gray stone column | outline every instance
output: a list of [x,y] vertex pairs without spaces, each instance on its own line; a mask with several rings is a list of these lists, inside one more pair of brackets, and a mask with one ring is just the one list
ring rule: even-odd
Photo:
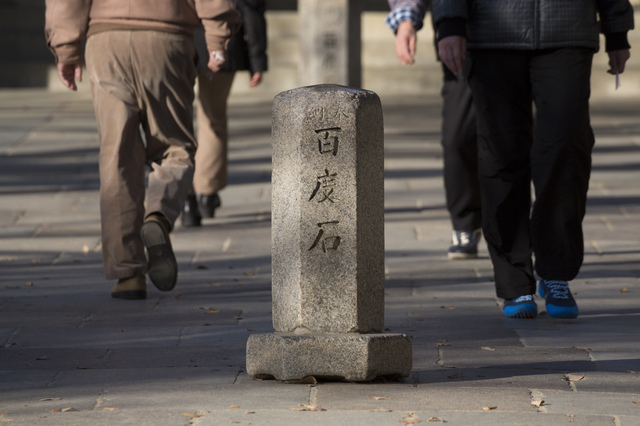
[[306,0],[298,2],[298,13],[300,25],[300,44],[301,60],[299,68],[299,83],[303,86],[326,83],[338,84],[357,88],[361,87],[361,22],[362,0]]
[[306,376],[337,377],[358,381],[367,381],[379,376],[407,377],[412,365],[411,343],[405,335],[381,333],[384,323],[384,235],[383,120],[379,97],[373,92],[332,85],[318,85],[286,91],[276,96],[273,106],[272,243],[272,285],[274,334],[252,335],[247,343],[247,373],[253,377],[295,381]]

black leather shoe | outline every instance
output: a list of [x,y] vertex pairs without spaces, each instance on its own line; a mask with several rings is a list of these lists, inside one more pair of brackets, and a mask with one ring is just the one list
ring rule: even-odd
[[158,215],[150,214],[145,221],[141,229],[141,237],[148,254],[147,273],[154,285],[161,291],[169,291],[174,288],[176,283],[178,270],[177,265],[177,261],[174,254],[169,236],[168,222]]
[[215,216],[215,209],[221,207],[221,201],[217,193],[210,195],[199,195],[198,204],[199,210],[201,217],[211,218]]
[[187,227],[192,227],[201,226],[201,215],[198,208],[198,204],[195,195],[189,195],[186,200],[183,208],[181,222],[182,220],[182,226]]

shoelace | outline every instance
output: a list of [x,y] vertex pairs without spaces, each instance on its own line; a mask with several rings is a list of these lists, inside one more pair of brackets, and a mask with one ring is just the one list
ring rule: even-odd
[[546,281],[546,279],[544,283],[546,284],[547,292],[551,294],[553,298],[560,299],[568,299],[568,291],[569,293],[568,283],[565,281]]
[[517,303],[528,301],[532,301],[533,299],[534,298],[530,295],[524,295],[517,298],[512,302]]

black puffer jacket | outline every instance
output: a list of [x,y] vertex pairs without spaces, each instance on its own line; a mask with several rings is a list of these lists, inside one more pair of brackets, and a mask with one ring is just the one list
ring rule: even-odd
[[629,48],[625,34],[633,27],[633,9],[628,0],[433,0],[433,16],[439,39],[451,35],[461,35],[467,38],[469,48],[533,50],[564,47],[584,47],[598,49],[600,31],[607,36],[607,50]]
[[[266,0],[235,0],[236,6],[242,18],[242,27],[230,39],[227,50],[227,59],[220,71],[231,72],[249,70],[251,74],[267,71],[268,66],[266,53],[267,45],[267,39],[265,13],[265,6]],[[207,72],[208,55],[201,30],[195,33],[195,40],[199,56],[199,72]]]

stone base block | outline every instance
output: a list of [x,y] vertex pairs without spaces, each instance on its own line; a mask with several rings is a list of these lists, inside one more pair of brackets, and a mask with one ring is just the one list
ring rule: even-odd
[[308,376],[324,379],[343,379],[351,381],[369,381],[382,376],[386,377],[403,378],[408,376],[412,367],[412,347],[408,336],[400,334],[376,334],[336,333],[299,334],[272,333],[274,334],[255,334],[250,336],[247,343],[247,372],[250,377],[261,379],[300,380]]

